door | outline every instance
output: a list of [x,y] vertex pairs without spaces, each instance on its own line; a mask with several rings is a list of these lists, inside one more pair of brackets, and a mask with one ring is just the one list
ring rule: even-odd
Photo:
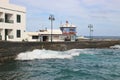
[[5,41],[7,41],[8,29],[5,29]]
[[48,41],[48,36],[43,36],[43,42],[44,42]]

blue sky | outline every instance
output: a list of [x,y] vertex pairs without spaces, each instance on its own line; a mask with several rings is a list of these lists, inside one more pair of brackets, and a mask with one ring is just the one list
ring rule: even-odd
[[11,3],[19,5],[26,7],[27,11],[27,19],[26,17],[27,23],[27,31],[37,31],[40,29],[44,29],[45,27],[50,28],[50,22],[48,19],[49,15],[52,14],[53,14],[56,20],[54,22],[54,27],[55,29],[59,29],[60,23],[65,23],[66,20],[70,21],[68,22],[74,24],[77,26],[77,34],[80,35],[89,35],[89,31],[88,26],[89,24],[93,24],[93,31],[94,29],[93,35],[100,36],[120,36],[120,0],[10,0]]

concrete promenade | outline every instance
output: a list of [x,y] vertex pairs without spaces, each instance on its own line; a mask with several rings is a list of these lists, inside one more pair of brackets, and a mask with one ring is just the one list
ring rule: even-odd
[[106,48],[110,48],[110,46],[119,45],[120,45],[120,40],[95,40],[91,41],[87,40],[80,40],[82,41],[74,42],[51,42],[53,43],[49,42],[12,42],[0,41],[0,63],[5,61],[8,60],[6,61],[11,60],[13,60],[16,56],[17,55],[22,52],[31,51],[35,49],[42,49],[51,50],[64,51],[72,49],[78,49],[93,48],[99,48],[97,49]]

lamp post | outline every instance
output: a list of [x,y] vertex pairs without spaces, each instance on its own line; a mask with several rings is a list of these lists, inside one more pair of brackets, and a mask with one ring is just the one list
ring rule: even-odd
[[49,19],[51,22],[51,41],[52,43],[52,39],[53,27],[53,21],[55,20],[54,15],[51,14],[49,17]]
[[88,27],[90,30],[89,37],[91,42],[92,38],[93,39],[92,35],[93,29],[93,25],[91,24],[89,24]]

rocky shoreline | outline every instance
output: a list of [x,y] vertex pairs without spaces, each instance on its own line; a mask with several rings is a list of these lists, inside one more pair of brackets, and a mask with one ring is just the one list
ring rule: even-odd
[[93,41],[85,40],[80,40],[82,41],[74,42],[51,42],[53,43],[49,42],[10,42],[0,41],[0,63],[3,62],[11,60],[14,60],[16,56],[17,55],[22,52],[31,51],[35,49],[43,49],[50,50],[63,51],[73,49],[78,49],[93,48],[101,48],[99,49],[104,48],[110,48],[110,46],[119,45],[120,45],[120,40],[91,40]]

